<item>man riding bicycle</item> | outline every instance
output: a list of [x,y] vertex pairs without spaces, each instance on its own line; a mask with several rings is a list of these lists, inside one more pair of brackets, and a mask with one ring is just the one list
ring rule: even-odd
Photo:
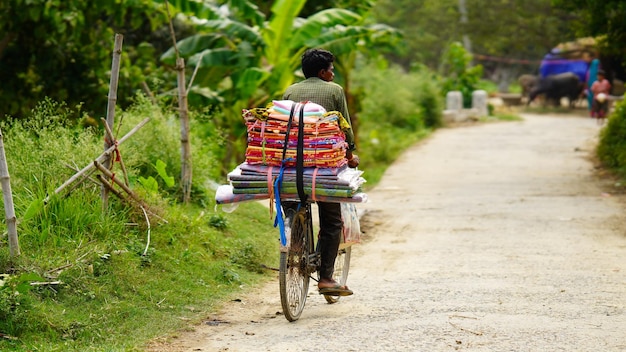
[[[297,102],[309,101],[320,105],[328,111],[339,111],[351,126],[345,94],[341,86],[333,82],[334,76],[334,56],[331,52],[320,49],[309,49],[302,56],[302,70],[306,79],[288,87],[284,94],[282,99],[291,100]],[[319,241],[321,259],[319,287],[319,294],[343,296],[354,294],[347,286],[339,284],[332,278],[336,258],[341,239],[343,224],[342,220],[340,203],[318,202],[320,228]],[[353,130],[349,129],[345,133],[348,146],[346,154],[349,167],[356,168],[360,161],[358,156],[352,153],[355,149]],[[284,204],[285,208],[296,207],[297,203],[290,203]]]

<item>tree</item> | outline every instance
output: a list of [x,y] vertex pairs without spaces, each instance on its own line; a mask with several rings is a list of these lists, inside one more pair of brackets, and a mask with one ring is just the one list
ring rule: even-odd
[[[7,114],[20,118],[46,97],[65,102],[72,106],[87,102],[86,110],[104,115],[114,33],[125,34],[125,60],[141,64],[132,68],[127,64],[120,77],[123,82],[134,83],[137,89],[144,75],[156,69],[153,52],[145,49],[151,45],[139,46],[142,42],[147,41],[154,29],[165,22],[165,16],[160,16],[151,0],[123,1],[102,1],[88,2],[77,0],[2,0],[0,4],[0,79],[0,119]],[[125,104],[132,95],[128,88],[120,96],[120,103]],[[131,84],[120,86],[126,88]]]
[[443,57],[442,74],[445,78],[443,82],[443,93],[446,94],[451,91],[460,91],[463,96],[463,104],[465,108],[471,107],[472,92],[476,90],[481,77],[483,69],[481,65],[471,65],[472,55],[458,42],[451,44],[446,53]]
[[598,38],[599,49],[609,62],[613,63],[613,69],[619,72],[622,79],[624,79],[624,65],[626,62],[626,49],[623,44],[626,40],[626,8],[626,3],[621,0],[553,0],[553,3],[556,7],[569,12],[571,16],[570,26],[580,37],[591,36]]
[[442,62],[442,57],[452,42],[463,42],[464,35],[468,37],[472,44],[472,53],[475,63],[480,63],[484,66],[486,75],[497,76],[502,70],[527,72],[536,70],[542,57],[559,43],[575,38],[568,26],[568,22],[571,18],[571,12],[552,7],[549,0],[465,0],[465,7],[467,11],[467,21],[461,21],[462,15],[459,9],[459,0],[428,1],[424,0],[380,0],[373,12],[377,20],[402,30],[406,41],[405,50],[389,57],[394,61],[401,64],[407,70],[416,63],[422,63],[435,70],[439,69]]

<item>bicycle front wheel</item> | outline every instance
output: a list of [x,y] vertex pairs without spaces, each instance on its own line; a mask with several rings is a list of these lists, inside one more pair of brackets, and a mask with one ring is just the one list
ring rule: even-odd
[[[334,280],[342,285],[346,285],[349,269],[351,253],[351,246],[347,246],[347,247],[339,249],[335,262],[333,277]],[[325,295],[324,296],[327,302],[331,304],[338,302],[341,296]]]
[[308,256],[311,244],[309,240],[306,213],[305,208],[297,212],[293,209],[287,209],[285,222],[286,224],[286,230],[289,241],[286,251],[280,253],[279,279],[281,303],[284,315],[288,321],[294,321],[299,318],[304,308],[309,288]]

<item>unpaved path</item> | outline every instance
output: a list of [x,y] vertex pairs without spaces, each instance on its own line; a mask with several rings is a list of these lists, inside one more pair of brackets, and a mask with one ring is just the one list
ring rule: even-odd
[[391,167],[375,190],[369,192],[370,202],[360,207],[367,210],[363,223],[367,231],[364,243],[354,247],[349,284],[356,294],[330,306],[312,289],[301,319],[291,324],[281,315],[277,281],[258,289],[238,302],[230,302],[215,318],[222,324],[203,324],[159,347],[164,351],[582,351],[626,351],[626,208],[620,195],[611,193],[611,181],[599,179],[590,157],[600,128],[590,119],[581,117],[524,115],[524,121],[478,125],[438,130],[432,137],[410,149]]

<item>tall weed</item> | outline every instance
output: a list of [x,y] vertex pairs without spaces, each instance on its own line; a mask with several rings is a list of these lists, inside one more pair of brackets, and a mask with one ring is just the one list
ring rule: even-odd
[[[123,131],[128,131],[148,116],[152,120],[138,132],[136,137],[129,139],[121,148],[125,161],[134,168],[132,182],[136,181],[139,174],[146,178],[152,176],[159,184],[159,188],[172,198],[177,198],[180,193],[181,155],[181,139],[180,122],[177,114],[154,105],[145,97],[138,95],[133,106],[120,114],[120,121],[123,125]],[[217,156],[220,149],[220,140],[219,132],[214,131],[198,113],[191,113],[190,120],[190,133],[189,138],[191,145],[193,181],[192,190],[192,199],[203,204],[207,202],[206,185],[219,176],[219,160]],[[164,163],[169,176],[173,176],[176,182],[174,186],[169,185],[159,174],[158,163]]]

